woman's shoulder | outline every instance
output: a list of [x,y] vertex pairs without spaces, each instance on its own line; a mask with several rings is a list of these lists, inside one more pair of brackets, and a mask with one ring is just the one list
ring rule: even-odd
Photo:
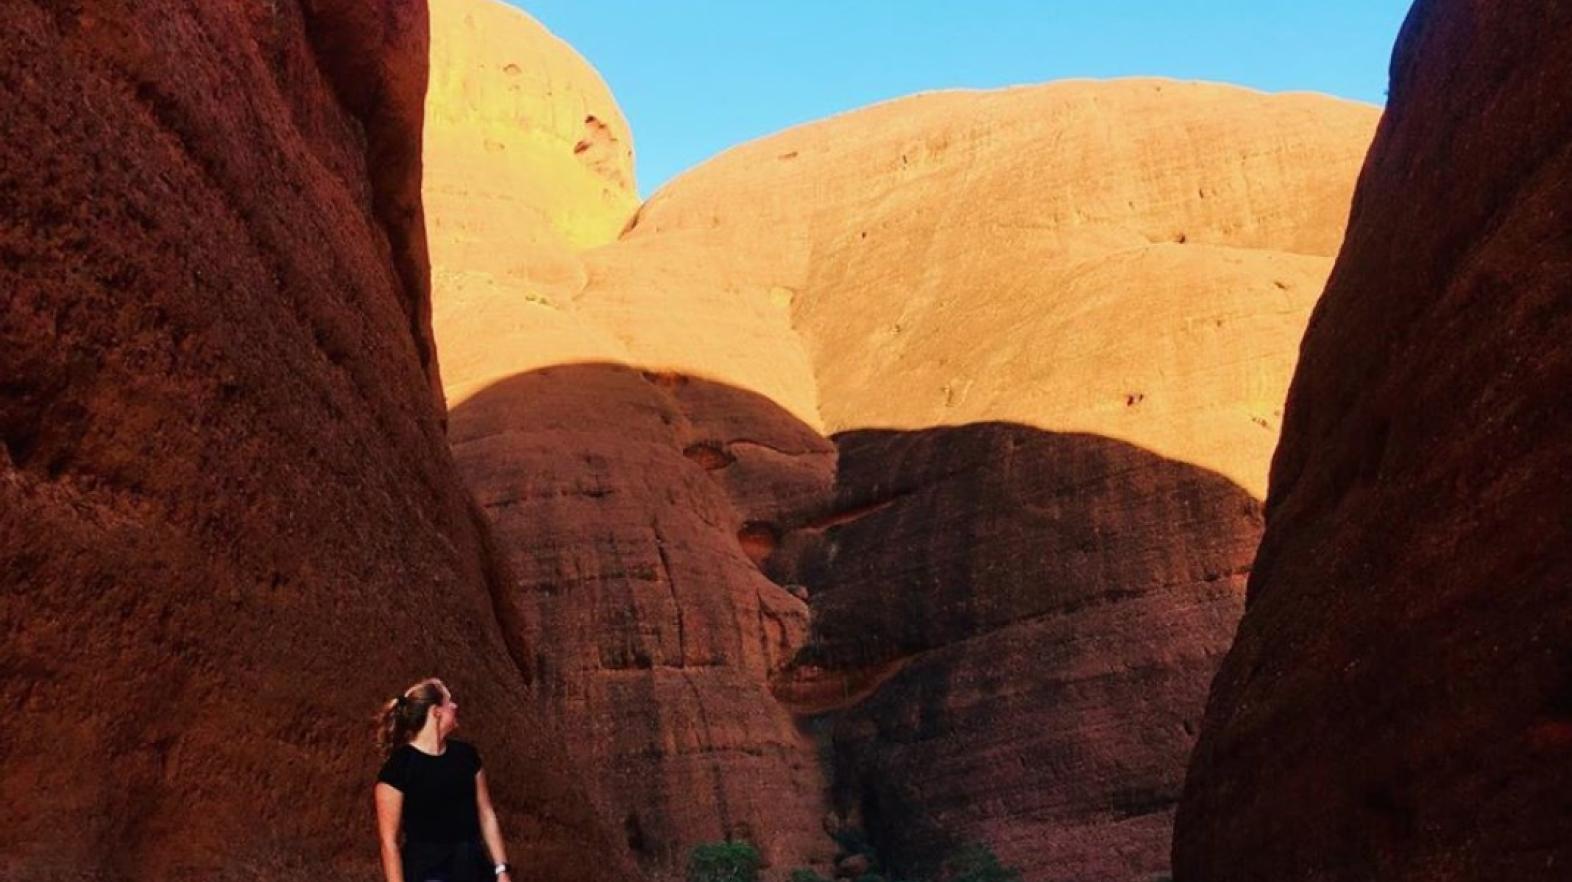
[[409,751],[414,750],[406,744],[394,748],[385,758],[378,773],[377,780],[387,783],[399,789],[404,789],[406,784],[405,775],[409,759]]
[[457,751],[458,755],[473,763],[478,770],[480,766],[480,756],[477,746],[467,741],[450,738],[447,741],[447,749]]

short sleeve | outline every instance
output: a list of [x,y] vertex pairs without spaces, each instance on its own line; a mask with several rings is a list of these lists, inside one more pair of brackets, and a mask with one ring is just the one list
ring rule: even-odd
[[471,744],[469,748],[471,756],[471,762],[474,774],[478,774],[482,768],[482,762],[478,748]]
[[402,792],[407,790],[407,758],[404,750],[396,750],[386,760],[377,776],[377,781],[386,783]]

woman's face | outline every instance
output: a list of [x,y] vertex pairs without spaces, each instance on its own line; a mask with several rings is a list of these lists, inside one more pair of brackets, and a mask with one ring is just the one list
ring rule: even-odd
[[439,735],[444,737],[458,726],[457,716],[458,704],[453,699],[452,693],[444,689],[444,703],[433,708],[431,712],[437,717]]

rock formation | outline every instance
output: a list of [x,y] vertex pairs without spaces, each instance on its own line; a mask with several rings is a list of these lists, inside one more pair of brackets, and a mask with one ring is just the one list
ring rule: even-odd
[[1572,200],[1571,7],[1547,1],[1505,6],[1449,0],[1420,0],[1409,14],[1393,57],[1390,102],[1358,186],[1346,242],[1307,333],[1271,475],[1266,528],[1238,637],[1214,684],[1179,814],[1174,853],[1179,880],[1547,880],[1564,878],[1572,861],[1572,682],[1569,678],[1572,493],[1572,363],[1567,204]]
[[[912,429],[1002,419],[1056,431],[1095,432],[1219,472],[1260,496],[1299,336],[1340,239],[1351,187],[1377,116],[1375,108],[1313,95],[1268,95],[1228,86],[1155,80],[1073,81],[988,92],[942,92],[901,99],[798,128],[733,149],[675,180],[650,200],[619,244],[587,255],[593,280],[578,302],[622,335],[640,331],[639,359],[745,381],[831,433],[873,426]],[[719,329],[699,348],[672,323],[696,308],[736,323],[775,319],[802,348],[766,360],[751,338],[717,354]],[[805,369],[813,378],[811,394],[787,383]]]
[[[537,701],[565,729],[603,819],[649,872],[669,878],[693,843],[735,834],[760,842],[776,876],[805,863],[827,872],[834,846],[819,828],[827,807],[860,818],[898,869],[921,868],[943,842],[985,838],[1036,879],[1127,879],[1166,868],[1170,819],[1205,688],[1240,611],[1267,463],[1298,338],[1340,238],[1352,182],[1377,111],[1328,99],[1150,79],[924,95],[876,106],[738,147],[687,173],[613,225],[631,168],[579,160],[579,141],[626,146],[629,134],[598,76],[525,16],[510,12],[487,26],[510,36],[448,49],[465,31],[436,25],[433,58],[465,59],[466,88],[434,88],[428,111],[427,197],[434,262],[434,314],[458,462],[495,526],[517,580],[502,606],[529,648]],[[444,108],[529,107],[510,91],[530,65],[546,70],[565,130],[485,155],[495,173],[469,172],[489,137],[481,114]],[[536,198],[507,182],[539,179],[558,189],[516,212],[501,206]],[[435,17],[492,14],[456,1]],[[598,143],[576,127],[592,116],[606,128]],[[607,221],[574,241],[588,214]]]
[[[1332,100],[1145,79],[916,96],[799,128],[729,151],[637,206],[628,126],[589,65],[520,12],[472,0],[408,3],[95,1],[6,7],[0,75],[0,442],[0,699],[25,723],[0,730],[5,799],[0,879],[338,879],[375,872],[365,717],[379,699],[418,675],[441,673],[465,701],[467,729],[484,750],[521,878],[670,877],[696,841],[741,835],[762,845],[773,875],[836,857],[820,823],[864,826],[894,870],[921,871],[949,844],[981,838],[1035,879],[1126,879],[1163,869],[1174,793],[1205,683],[1238,615],[1265,468],[1299,331],[1328,266],[1374,111]],[[1450,246],[1495,217],[1500,255],[1536,238],[1565,169],[1545,126],[1523,135],[1544,170],[1501,209],[1495,128],[1478,124],[1479,160],[1453,225],[1425,240],[1433,275],[1385,280],[1450,293],[1453,317],[1493,286],[1535,294],[1490,319],[1524,345],[1559,330],[1546,276],[1523,277],[1490,248],[1449,288]],[[1398,391],[1362,389],[1368,367],[1304,387],[1304,436],[1326,445],[1281,458],[1283,519],[1323,517],[1326,486],[1388,478],[1386,450],[1416,449],[1440,423],[1396,419]],[[1413,314],[1329,305],[1322,324],[1417,348],[1418,390],[1471,389],[1470,437],[1504,457],[1552,417],[1500,392],[1514,375],[1445,360],[1445,333],[1403,337]],[[1565,744],[1564,703],[1547,663],[1515,692],[1468,680],[1474,702],[1549,697],[1523,729],[1536,758]],[[1416,811],[1413,777],[1359,792],[1395,838],[1445,826]],[[1288,574],[1302,549],[1348,549],[1348,574],[1367,573],[1370,547],[1322,525],[1262,556]],[[1422,136],[1430,115],[1467,111],[1435,99],[1384,143],[1394,162],[1447,160]],[[1376,265],[1396,252],[1389,223],[1350,245],[1350,258]],[[1491,486],[1549,509],[1509,458]],[[1501,543],[1477,559],[1482,580],[1533,550]],[[1479,23],[1545,42],[1562,33],[1479,12]],[[1422,630],[1388,648],[1394,671],[1416,671]],[[1512,369],[1548,385],[1567,365],[1525,355]],[[1463,46],[1453,23],[1416,29],[1412,41]],[[1503,854],[1529,854],[1553,824],[1516,831]],[[1472,472],[1409,471],[1417,488],[1474,480]],[[1340,608],[1277,612],[1260,610],[1304,629]],[[1506,123],[1531,113],[1508,91],[1494,107]],[[1356,771],[1397,741],[1339,755]],[[1481,747],[1456,725],[1435,751]],[[1370,183],[1371,217],[1401,201]],[[1411,694],[1436,701],[1449,686],[1417,679]],[[1240,653],[1295,647],[1245,635]],[[1256,757],[1225,742],[1206,757]],[[442,395],[455,405],[447,451]]]
[[519,622],[542,708],[562,722],[606,822],[641,864],[664,871],[679,867],[695,842],[745,834],[770,854],[827,865],[832,847],[819,830],[824,786],[809,739],[767,693],[768,674],[790,656],[806,627],[805,603],[761,575],[737,537],[754,520],[773,521],[828,492],[834,462],[831,444],[760,396],[672,374],[635,370],[626,343],[574,309],[573,300],[590,279],[577,249],[614,240],[635,209],[629,136],[620,112],[593,70],[528,16],[493,3],[462,0],[434,4],[432,91],[427,109],[427,195],[437,291],[434,316],[454,412],[452,448],[509,554],[518,581],[504,614]]
[[746,548],[751,525],[787,520],[827,495],[835,452],[829,443],[760,395],[679,375],[644,373],[624,365],[584,363],[542,369],[492,384],[454,410],[452,446],[478,501],[492,517],[500,546],[510,550],[516,581],[507,615],[521,624],[538,701],[564,726],[608,824],[621,832],[628,852],[659,875],[681,866],[691,845],[732,836],[750,839],[783,870],[792,862],[828,865],[833,846],[819,829],[825,787],[811,740],[767,692],[768,677],[791,658],[807,630],[806,603],[763,575]]
[[626,868],[596,833],[594,815],[563,770],[554,735],[524,702],[526,647],[499,625],[492,591],[506,582],[447,453],[430,338],[419,160],[427,34],[424,4],[278,0],[269,3],[96,0],[69,4],[6,3],[0,19],[0,527],[0,669],[3,878],[36,880],[355,879],[377,873],[370,785],[378,763],[367,726],[375,705],[417,676],[437,672],[466,700],[466,729],[484,751],[522,878],[616,878]]
[[1098,435],[1050,433],[1015,424],[991,423],[910,432],[867,430],[840,434],[836,508],[791,535],[801,555],[787,578],[808,584],[813,604],[812,637],[794,665],[777,677],[777,695],[809,715],[832,711],[837,809],[864,826],[900,878],[927,874],[946,853],[969,842],[984,841],[1036,879],[1148,879],[1165,868],[1172,813],[1209,681],[1241,610],[1242,580],[1260,532],[1259,505],[1246,491],[1221,476]]
[[431,66],[425,133],[425,195],[436,289],[433,322],[446,344],[441,355],[450,393],[456,400],[525,369],[599,358],[617,351],[617,341],[565,311],[571,296],[587,281],[575,251],[612,241],[636,209],[630,135],[618,107],[600,77],[567,46],[520,11],[491,0],[433,0]]

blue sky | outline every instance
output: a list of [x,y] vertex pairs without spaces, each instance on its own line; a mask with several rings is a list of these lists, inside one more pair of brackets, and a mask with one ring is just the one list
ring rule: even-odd
[[725,0],[508,0],[529,12],[586,57],[606,79],[632,124],[640,193],[647,196],[674,175],[729,147],[792,125],[912,92],[953,87],[985,88],[1066,78],[1150,75],[1228,82],[1270,91],[1308,90],[1383,104],[1392,45],[1409,0],[1190,0]]

